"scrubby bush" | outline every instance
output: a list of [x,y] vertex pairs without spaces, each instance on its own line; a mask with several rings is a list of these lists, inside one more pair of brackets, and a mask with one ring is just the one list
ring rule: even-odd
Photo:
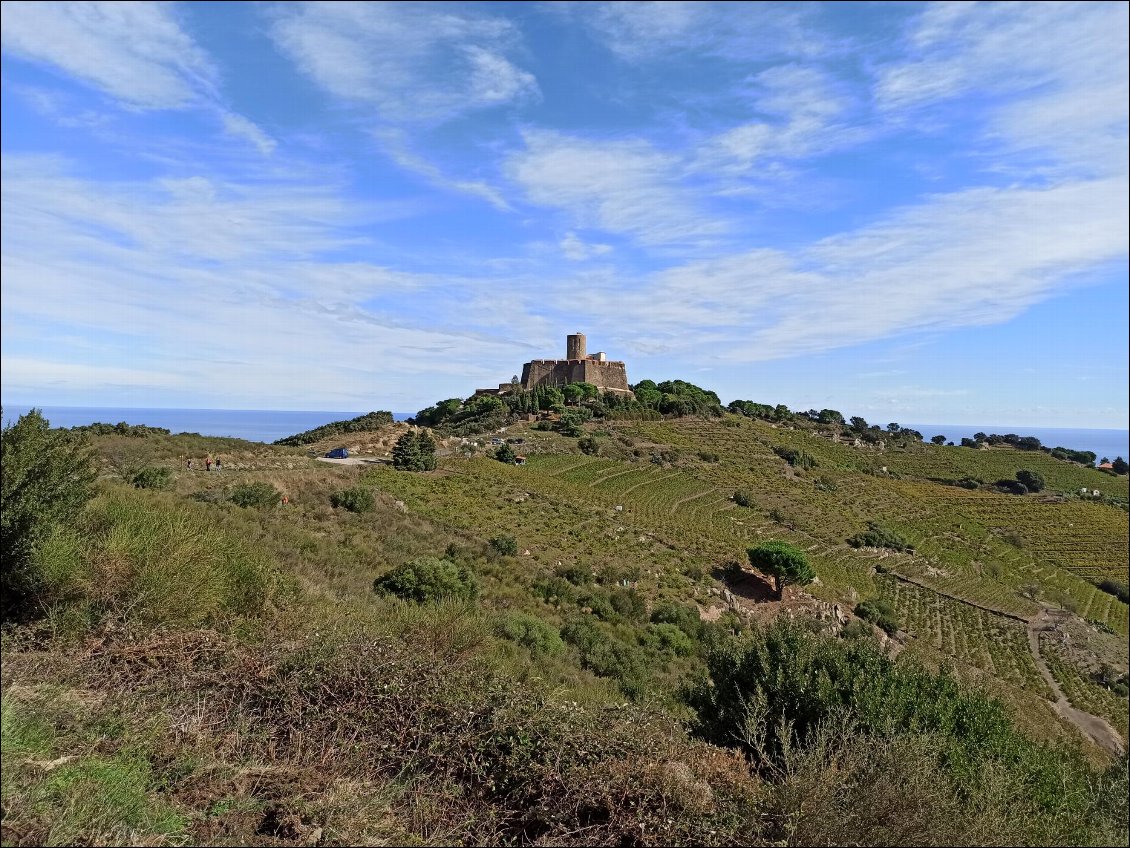
[[682,657],[693,655],[697,648],[697,643],[681,629],[674,624],[664,623],[650,624],[641,637],[642,643],[656,651]]
[[638,645],[630,644],[617,639],[604,629],[608,625],[601,625],[589,618],[580,617],[570,620],[562,629],[561,634],[564,639],[578,649],[582,666],[599,676],[615,679],[624,693],[630,697],[639,697],[645,690],[649,672],[647,659]]
[[612,607],[617,614],[630,621],[641,621],[645,619],[647,614],[647,607],[645,598],[634,588],[615,588],[610,593],[610,600]]
[[598,455],[600,450],[599,443],[595,437],[589,435],[578,440],[578,447],[583,454],[590,455]]
[[865,600],[856,605],[855,614],[860,618],[876,625],[890,635],[896,634],[899,628],[897,618],[894,610],[889,603],[883,600],[874,598]]
[[242,507],[249,508],[255,507],[264,508],[277,506],[281,502],[282,494],[275,487],[268,483],[259,482],[239,484],[233,487],[228,499]]
[[5,425],[0,436],[2,479],[0,486],[0,519],[2,554],[0,566],[0,614],[4,620],[34,615],[40,611],[45,577],[36,562],[36,551],[55,530],[73,519],[91,497],[91,487],[96,475],[93,453],[82,438],[65,432],[52,430],[39,411],[33,409],[12,424]]
[[389,594],[418,603],[436,602],[444,598],[453,599],[472,600],[478,596],[478,586],[475,577],[466,567],[457,565],[449,560],[433,557],[422,557],[400,565],[374,581],[374,591],[380,594]]
[[576,603],[581,607],[589,609],[597,618],[606,621],[610,621],[618,617],[609,592],[600,588],[594,587],[577,595]]
[[855,548],[868,547],[882,548],[902,552],[913,552],[914,547],[905,537],[875,521],[869,521],[867,530],[848,538],[847,543]]
[[650,617],[651,622],[658,624],[670,624],[677,627],[692,638],[697,640],[703,634],[704,624],[697,608],[689,605],[682,605],[667,601],[657,604]]
[[331,493],[330,499],[331,505],[335,508],[343,508],[355,513],[364,513],[372,511],[375,507],[375,499],[371,490],[365,487],[359,486]]
[[712,451],[699,451],[697,454],[698,458],[704,462],[715,463],[719,462],[719,454]]
[[517,541],[513,535],[501,534],[491,538],[488,543],[491,549],[497,554],[501,556],[513,556],[518,554],[518,546]]
[[150,626],[220,626],[240,619],[259,615],[279,592],[278,566],[257,541],[249,538],[229,518],[213,509],[153,492],[116,488],[96,498],[72,528],[54,534],[43,550],[46,594],[55,611],[71,619],[93,623],[107,618],[140,623]]
[[494,457],[495,459],[505,464],[513,464],[516,460],[516,454],[510,445],[504,443],[495,450]]
[[152,489],[165,489],[170,486],[174,478],[173,472],[169,468],[161,466],[156,467],[148,466],[135,473],[130,481],[135,488]]
[[[1091,838],[1074,835],[1097,825],[1125,833],[1124,816],[1125,757],[1107,777],[1097,780],[1080,751],[1033,743],[1012,724],[1004,705],[978,690],[965,687],[949,671],[933,672],[911,660],[893,661],[870,639],[837,640],[816,634],[799,623],[779,619],[773,625],[718,644],[706,656],[708,674],[687,696],[697,716],[697,731],[710,742],[739,748],[764,775],[798,774],[801,762],[814,757],[824,764],[814,772],[832,780],[830,795],[813,782],[805,807],[838,798],[850,783],[830,762],[846,751],[845,740],[858,739],[857,753],[895,742],[903,747],[902,756],[871,763],[858,772],[872,794],[875,786],[861,775],[885,775],[884,805],[906,789],[890,779],[889,768],[913,775],[923,797],[907,806],[907,815],[918,817],[917,807],[927,799],[970,826],[980,814],[968,810],[970,797],[988,803],[997,815],[1008,814],[1004,831],[1042,833],[1018,840],[1060,844]],[[904,844],[878,831],[864,841],[879,844]],[[934,835],[939,824],[929,817],[917,826]],[[878,814],[864,793],[854,802]],[[800,844],[826,844],[811,833]]]
[[743,489],[739,489],[734,492],[733,497],[734,502],[739,506],[749,508],[752,504],[752,499],[749,493]]
[[1017,472],[1016,479],[1027,488],[1027,490],[1034,493],[1042,491],[1045,487],[1045,480],[1043,476],[1034,471],[1025,469]]
[[1028,487],[1019,481],[1014,479],[1002,479],[997,481],[994,485],[1000,491],[1016,495],[1024,495],[1028,493]]
[[809,469],[817,466],[817,460],[803,450],[789,447],[773,447],[774,453],[794,467],[804,469]]
[[563,604],[577,602],[578,592],[575,586],[567,580],[557,576],[541,578],[534,581],[532,588],[533,594],[549,604]]
[[540,618],[516,612],[506,614],[498,620],[496,631],[499,636],[522,645],[535,655],[556,656],[564,651],[565,645],[558,630]]
[[576,586],[581,586],[589,584],[593,582],[593,576],[591,571],[575,564],[559,566],[555,571],[555,575],[563,579]]

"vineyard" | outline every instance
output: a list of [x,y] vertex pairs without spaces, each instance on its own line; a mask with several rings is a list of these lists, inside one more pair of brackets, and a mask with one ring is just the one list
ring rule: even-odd
[[977,669],[1001,681],[1037,693],[1046,699],[1052,694],[1039,673],[1029,648],[1026,625],[1022,622],[983,610],[898,579],[888,577],[877,581],[881,597],[893,606],[902,627],[915,638],[921,640],[941,654]]

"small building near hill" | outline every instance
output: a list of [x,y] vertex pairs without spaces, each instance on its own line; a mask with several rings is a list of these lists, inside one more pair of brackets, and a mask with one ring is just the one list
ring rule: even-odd
[[1096,466],[1098,470],[1113,470],[1113,464],[1110,462],[1106,462],[1100,464]]

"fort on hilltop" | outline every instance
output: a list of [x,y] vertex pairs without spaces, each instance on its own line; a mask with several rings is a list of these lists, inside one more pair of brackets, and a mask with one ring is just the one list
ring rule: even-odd
[[[604,351],[587,355],[585,334],[577,333],[567,336],[566,359],[535,359],[524,364],[520,381],[520,389],[528,391],[540,386],[562,386],[574,383],[584,382],[595,386],[603,392],[613,392],[631,395],[624,361],[608,360]],[[514,383],[499,384],[498,389],[480,389],[475,394],[507,394],[515,389]]]

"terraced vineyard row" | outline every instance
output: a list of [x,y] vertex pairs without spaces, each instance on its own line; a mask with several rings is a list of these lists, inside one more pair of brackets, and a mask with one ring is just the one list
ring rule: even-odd
[[894,607],[903,629],[942,654],[979,669],[997,679],[1050,698],[1052,694],[1040,675],[1029,649],[1026,626],[1021,622],[988,612],[890,577],[876,580],[881,596]]
[[1040,634],[1040,651],[1051,672],[1069,700],[1075,707],[1105,718],[1121,733],[1124,739],[1130,738],[1130,705],[1126,698],[1120,697],[1092,680],[1087,670],[1081,669],[1062,642],[1060,634],[1045,632]]

